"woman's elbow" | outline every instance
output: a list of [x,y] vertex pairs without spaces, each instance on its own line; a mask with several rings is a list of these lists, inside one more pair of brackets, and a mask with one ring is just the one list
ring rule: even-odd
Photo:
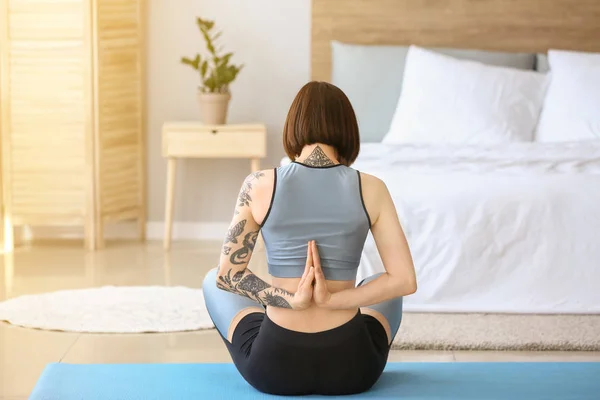
[[405,294],[403,295],[409,295],[414,294],[417,290],[417,284],[416,279],[413,279],[406,283],[405,288]]
[[396,293],[400,296],[407,296],[413,294],[417,291],[417,283],[415,278],[409,278],[407,279],[403,279],[398,281],[396,288]]
[[217,288],[226,290],[226,289],[223,284],[223,279],[222,281],[221,276],[219,273],[219,269],[218,267],[210,270],[205,276],[203,280],[203,288],[213,287],[216,286]]
[[229,291],[229,289],[225,283],[227,280],[225,274],[220,273],[221,268],[217,267],[210,270],[206,276],[203,285],[216,285],[217,288],[222,290]]

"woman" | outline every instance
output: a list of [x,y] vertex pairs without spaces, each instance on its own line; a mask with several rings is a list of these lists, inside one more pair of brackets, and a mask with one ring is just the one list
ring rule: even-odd
[[[416,292],[415,273],[409,249],[388,190],[382,180],[349,168],[358,156],[360,143],[357,121],[349,100],[340,89],[328,83],[310,82],[301,89],[292,104],[286,121],[283,136],[285,150],[293,162],[283,167],[254,173],[247,177],[240,191],[233,219],[222,249],[219,268],[208,272],[203,287],[207,308],[241,375],[255,388],[266,393],[285,395],[319,394],[326,395],[354,394],[368,390],[378,379],[384,369],[392,340],[400,325],[402,310],[402,296]],[[365,240],[370,228],[387,272],[366,279],[355,288],[356,274]],[[264,239],[272,284],[264,282],[247,268],[259,231]]]

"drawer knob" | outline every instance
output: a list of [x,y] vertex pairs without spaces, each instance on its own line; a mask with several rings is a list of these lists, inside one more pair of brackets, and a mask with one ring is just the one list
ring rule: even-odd
[[218,130],[214,129],[212,130],[211,131],[212,134],[217,134],[218,132]]

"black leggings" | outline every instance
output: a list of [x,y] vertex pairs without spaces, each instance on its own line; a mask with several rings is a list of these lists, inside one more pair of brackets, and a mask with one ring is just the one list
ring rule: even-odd
[[257,312],[244,316],[235,329],[231,343],[221,335],[239,372],[248,383],[261,392],[280,395],[306,395],[310,394],[331,395],[340,395],[361,393],[372,387],[379,378],[385,366],[390,348],[385,330],[379,321],[373,317],[358,312],[353,319],[341,326],[323,332],[311,333],[296,332],[282,327],[270,320],[266,314]]

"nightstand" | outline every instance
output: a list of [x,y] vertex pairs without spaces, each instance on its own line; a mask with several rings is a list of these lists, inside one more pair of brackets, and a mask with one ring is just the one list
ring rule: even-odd
[[168,159],[168,169],[166,193],[164,248],[168,251],[171,243],[176,171],[176,163],[179,158],[250,158],[250,170],[254,172],[260,170],[260,159],[266,157],[266,127],[261,124],[215,125],[205,125],[195,122],[168,122],[163,125],[162,136],[162,156]]

